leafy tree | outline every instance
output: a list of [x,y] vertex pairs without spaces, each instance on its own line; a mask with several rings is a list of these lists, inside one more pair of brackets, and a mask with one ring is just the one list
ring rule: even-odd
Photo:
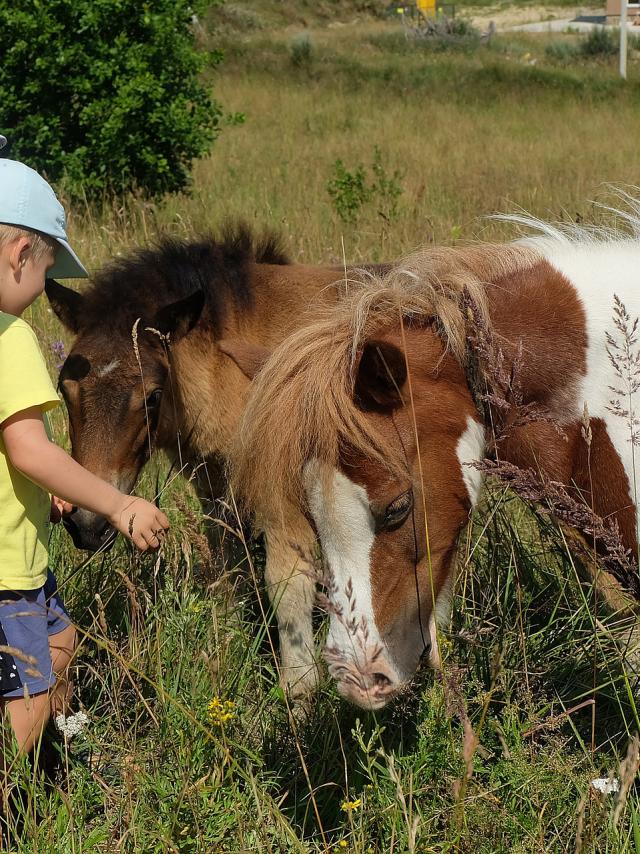
[[0,6],[0,129],[10,140],[9,156],[23,160],[55,181],[63,181],[70,194],[93,196],[100,193],[136,189],[151,197],[182,189],[187,185],[192,160],[206,153],[218,132],[221,110],[198,78],[205,64],[218,64],[221,54],[197,50],[195,31],[198,3],[193,0],[16,0]]

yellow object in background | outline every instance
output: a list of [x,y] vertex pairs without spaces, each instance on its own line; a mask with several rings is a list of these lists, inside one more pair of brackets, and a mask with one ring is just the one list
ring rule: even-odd
[[416,4],[419,11],[424,15],[428,17],[435,17],[436,13],[436,0],[416,0]]

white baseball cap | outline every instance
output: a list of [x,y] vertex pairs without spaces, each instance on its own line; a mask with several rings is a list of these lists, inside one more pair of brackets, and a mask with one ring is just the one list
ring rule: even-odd
[[[34,170],[20,162],[0,157],[0,223],[17,226],[40,232],[55,239],[60,246],[54,265],[47,273],[48,278],[85,278],[89,275],[68,242],[66,232],[66,219],[64,209],[49,184]],[[0,149],[5,143],[0,137]]]

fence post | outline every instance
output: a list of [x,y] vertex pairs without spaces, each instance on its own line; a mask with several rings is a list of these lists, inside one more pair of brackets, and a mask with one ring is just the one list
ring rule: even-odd
[[620,31],[619,62],[620,76],[625,80],[627,76],[627,38],[628,34],[627,21],[627,0],[621,0],[620,15]]

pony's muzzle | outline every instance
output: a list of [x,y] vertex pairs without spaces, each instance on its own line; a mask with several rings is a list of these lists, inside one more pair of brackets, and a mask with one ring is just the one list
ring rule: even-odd
[[369,710],[379,709],[385,706],[389,701],[402,687],[402,681],[391,664],[379,658],[375,662],[365,667],[359,665],[354,661],[342,665],[336,668],[330,665],[329,670],[336,680],[337,688],[343,697],[361,708]]
[[79,508],[74,508],[72,512],[63,518],[65,528],[71,537],[75,547],[79,549],[91,552],[102,551],[107,551],[114,545],[116,533],[104,517]]

